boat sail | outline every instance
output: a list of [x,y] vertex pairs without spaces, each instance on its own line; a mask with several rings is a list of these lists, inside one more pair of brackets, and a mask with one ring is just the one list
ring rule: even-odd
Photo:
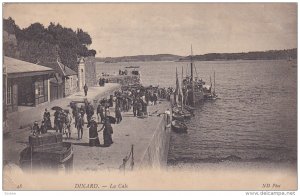
[[212,84],[211,79],[210,77],[210,85],[204,85],[204,89],[203,87],[204,93],[204,99],[207,100],[213,100],[217,99],[217,94],[215,92],[215,70],[214,73],[214,84]]
[[[214,74],[214,83],[213,85],[210,77],[210,85],[206,85],[204,81],[201,79],[199,79],[197,71],[195,65],[194,67],[193,52],[192,45],[191,48],[190,69],[190,75],[189,77],[186,73],[186,77],[182,79],[182,91],[184,107],[189,107],[193,109],[194,106],[206,100],[213,100],[217,99],[217,96],[215,92],[215,71]],[[194,77],[194,69],[197,76],[198,77]],[[176,78],[178,78],[177,73],[177,68],[176,71]],[[183,76],[183,67],[182,69],[182,78]]]
[[187,131],[187,127],[184,123],[183,121],[186,119],[187,119],[191,118],[192,114],[187,111],[186,111],[182,108],[184,107],[183,102],[183,96],[181,84],[178,79],[177,66],[176,69],[176,87],[174,95],[174,99],[175,103],[173,107],[172,108],[172,118],[174,119],[171,124],[171,127],[174,132],[181,133],[186,133]]
[[191,60],[190,65],[191,75],[183,80],[183,89],[184,93],[182,94],[186,94],[186,104],[190,106],[194,106],[197,104],[198,104],[203,101],[204,97],[203,88],[203,81],[194,78],[194,69],[193,54],[193,50],[191,45]]
[[175,97],[175,102],[178,106],[179,105],[183,106],[183,94],[182,90],[181,83],[180,83],[178,78],[177,67],[176,68],[176,82]]

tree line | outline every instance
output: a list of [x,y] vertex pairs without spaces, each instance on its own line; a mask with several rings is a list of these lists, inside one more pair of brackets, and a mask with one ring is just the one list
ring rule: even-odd
[[75,31],[70,28],[64,27],[58,23],[50,23],[48,27],[44,27],[41,23],[34,23],[27,27],[22,29],[17,25],[16,25],[14,20],[10,17],[7,19],[3,19],[3,30],[16,37],[17,43],[17,47],[12,49],[13,46],[9,44],[4,44],[4,54],[15,58],[34,63],[51,62],[55,62],[59,56],[62,63],[74,70],[77,71],[77,63],[79,57],[96,56],[96,50],[89,50],[88,46],[92,44],[92,40],[89,34],[81,29],[78,29]]

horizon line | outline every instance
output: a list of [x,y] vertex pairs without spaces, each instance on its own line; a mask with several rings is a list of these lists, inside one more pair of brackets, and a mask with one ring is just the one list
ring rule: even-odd
[[[210,54],[232,54],[243,53],[260,52],[278,51],[290,50],[297,49],[297,47],[293,48],[277,49],[260,50],[254,51],[233,52],[211,52],[203,54],[194,54],[193,56],[205,55]],[[165,55],[172,55],[176,56],[185,57],[192,56],[190,55],[186,55],[188,56],[175,54],[167,53],[157,53],[155,54],[141,54],[131,55],[117,56],[113,57],[113,56],[100,57],[96,55],[95,58],[122,58],[127,57],[144,56],[148,56]]]

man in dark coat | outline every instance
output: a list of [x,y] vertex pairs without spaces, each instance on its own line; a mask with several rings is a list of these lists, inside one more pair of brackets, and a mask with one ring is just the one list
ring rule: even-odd
[[133,102],[133,115],[136,116],[137,114],[137,106],[138,108],[137,104],[138,105],[136,98]]
[[118,124],[119,123],[122,121],[122,115],[119,107],[116,107],[115,112],[116,123]]
[[157,103],[158,97],[156,93],[154,93],[153,96],[154,105],[158,104]]
[[128,103],[128,98],[126,97],[124,97],[124,111],[128,112],[129,108]]
[[113,95],[110,95],[109,103],[109,107],[113,107]]
[[103,78],[102,81],[102,86],[105,86],[106,80],[105,82],[105,78]]
[[62,111],[56,111],[54,115],[55,115],[55,122],[56,132],[60,132],[61,133],[63,132],[64,124],[64,115]]
[[84,90],[85,96],[87,96],[88,88],[87,84],[84,85]]
[[94,117],[93,117],[90,122],[89,127],[89,146],[91,147],[96,146],[100,146],[100,142],[98,136],[97,126],[97,122],[96,122]]
[[47,126],[44,120],[41,122],[40,130],[39,128],[40,132],[40,134],[44,134],[47,133]]
[[75,119],[75,123],[76,125],[77,118],[79,111],[79,109],[76,104],[73,108],[72,106],[72,112],[73,118]]
[[79,110],[79,114],[80,113],[82,118],[84,119],[84,116],[86,111],[85,110],[85,106],[84,108],[83,104]]
[[83,133],[84,120],[83,119],[81,114],[79,112],[76,118],[75,127],[77,128],[78,134],[78,140],[81,139],[82,139]]
[[61,111],[59,115],[58,122],[59,128],[59,132],[65,134],[66,132],[66,125],[65,127],[66,123],[66,113],[63,111]]
[[87,116],[88,126],[89,126],[91,119],[94,114],[94,109],[92,105],[90,104],[92,103],[88,103],[87,106],[86,112]]
[[100,78],[99,81],[99,86],[102,86],[102,78]]
[[58,131],[58,120],[60,111],[56,110],[54,114],[54,128],[56,131],[57,133]]
[[101,123],[104,119],[104,109],[102,105],[100,103],[97,108],[97,112],[98,122]]
[[51,129],[52,129],[51,121],[50,117],[50,113],[47,109],[46,107],[43,117],[44,121],[46,130]]
[[137,116],[142,116],[142,109],[143,105],[142,104],[143,102],[140,98],[137,102]]

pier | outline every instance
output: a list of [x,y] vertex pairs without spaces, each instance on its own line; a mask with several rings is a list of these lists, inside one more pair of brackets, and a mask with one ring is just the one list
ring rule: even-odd
[[[82,171],[113,170],[123,169],[127,170],[131,170],[148,167],[165,167],[167,155],[169,145],[168,144],[170,133],[170,128],[166,128],[166,123],[164,114],[159,116],[156,114],[163,113],[169,106],[168,102],[164,101],[154,106],[148,106],[148,110],[150,114],[156,111],[156,113],[143,119],[134,117],[132,112],[127,112],[123,113],[123,119],[120,124],[113,125],[114,132],[112,136],[114,143],[109,147],[88,147],[88,133],[87,128],[84,132],[83,139],[78,142],[74,142],[74,169]],[[100,145],[103,144],[102,132],[99,133]],[[128,159],[123,167],[123,160],[127,157]],[[133,152],[133,158],[129,156],[132,148]]]
[[[133,170],[141,168],[156,167],[164,167],[166,164],[169,145],[170,129],[166,127],[166,118],[164,113],[170,106],[169,102],[164,100],[159,100],[157,105],[148,106],[148,110],[149,116],[145,118],[138,118],[133,116],[132,109],[128,112],[122,112],[123,119],[121,123],[112,125],[114,132],[112,136],[114,143],[109,147],[103,147],[103,132],[99,132],[100,147],[90,147],[88,143],[89,133],[85,123],[82,140],[77,140],[77,130],[74,124],[74,118],[71,126],[72,132],[71,139],[63,140],[73,143],[74,157],[74,170],[87,171],[91,171],[104,170],[108,171],[113,170]],[[70,101],[82,101],[86,98],[90,101],[95,104],[100,99],[104,97],[108,97],[116,90],[120,89],[121,85],[113,83],[109,83],[102,87],[89,87],[88,95],[85,97],[83,92],[76,93],[68,97],[35,107],[27,108],[20,108],[19,112],[12,113],[9,119],[9,132],[5,134],[3,142],[5,146],[3,159],[5,164],[19,164],[19,154],[28,144],[28,137],[31,131],[30,127],[34,121],[41,121],[43,113],[46,107],[50,111],[53,125],[53,117],[54,111],[50,108],[54,106],[59,106],[63,108],[69,108]],[[110,114],[114,117],[114,107],[110,107]],[[102,126],[102,124],[98,124],[98,131]],[[133,156],[129,153],[133,151]],[[51,132],[55,130],[48,130]]]

